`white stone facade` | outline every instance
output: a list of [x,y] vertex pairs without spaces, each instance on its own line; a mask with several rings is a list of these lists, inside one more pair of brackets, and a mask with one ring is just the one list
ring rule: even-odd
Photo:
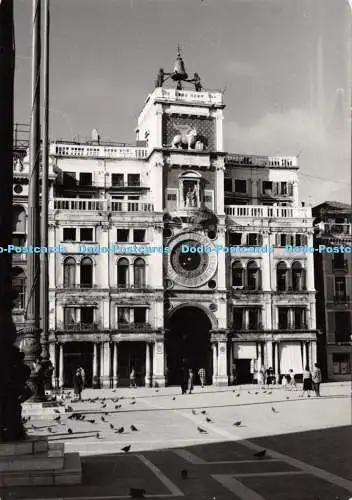
[[[227,155],[223,150],[223,95],[219,92],[199,92],[157,88],[148,98],[138,120],[137,141],[145,141],[144,147],[125,147],[94,142],[84,144],[53,142],[50,148],[51,172],[49,215],[49,245],[67,249],[49,254],[50,320],[49,351],[55,370],[55,385],[71,385],[73,370],[78,366],[84,367],[89,385],[108,387],[128,384],[131,368],[136,370],[138,384],[159,385],[178,383],[178,369],[183,359],[194,370],[206,368],[209,382],[219,385],[229,384],[235,371],[240,383],[255,380],[258,369],[272,367],[278,379],[290,369],[299,375],[305,365],[316,362],[316,328],[313,253],[289,253],[282,248],[287,244],[313,245],[313,221],[310,208],[299,206],[297,158]],[[14,204],[26,208],[26,191],[15,194]],[[28,172],[24,160],[24,172],[17,174],[15,184],[23,184]],[[196,250],[203,244],[203,253],[182,252],[182,244]],[[226,253],[224,246],[243,246],[234,254]],[[26,228],[17,226],[15,233],[25,241]],[[18,255],[16,264],[25,270],[25,257]],[[15,311],[20,323],[23,303]],[[272,247],[272,251],[258,252],[261,246]]]

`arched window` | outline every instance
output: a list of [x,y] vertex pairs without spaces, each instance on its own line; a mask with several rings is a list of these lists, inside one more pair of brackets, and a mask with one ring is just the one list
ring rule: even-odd
[[120,258],[117,264],[117,282],[118,288],[127,288],[129,285],[129,261],[125,258]]
[[288,287],[288,271],[286,263],[282,261],[280,261],[277,266],[277,290],[280,291],[287,291]]
[[305,286],[305,277],[304,270],[300,262],[297,261],[292,263],[292,289],[295,291],[302,291]]
[[259,290],[260,288],[260,270],[256,262],[254,261],[250,261],[247,266],[247,288],[250,290]]
[[80,286],[83,288],[92,288],[93,284],[93,264],[91,259],[87,257],[83,258],[80,265],[81,277],[81,282]]
[[240,261],[234,261],[232,265],[232,286],[237,286],[242,287],[244,286],[243,279],[243,270],[244,272],[242,265]]
[[15,233],[26,233],[26,214],[24,208],[21,206],[15,206],[13,210],[13,226],[12,231]]
[[64,265],[63,263],[64,269],[64,288],[72,288],[75,286],[76,272],[76,263],[74,258],[70,257],[69,257],[64,260]]
[[143,259],[141,258],[137,258],[134,262],[134,287],[137,288],[144,288],[145,286],[145,263]]
[[25,301],[26,281],[26,277],[24,272],[22,268],[17,267],[12,270],[13,274],[12,285],[13,292],[17,294],[17,296],[14,301],[13,306],[14,309],[25,309]]

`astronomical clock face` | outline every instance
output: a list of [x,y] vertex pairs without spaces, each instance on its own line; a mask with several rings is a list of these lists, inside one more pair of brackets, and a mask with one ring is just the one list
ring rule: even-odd
[[[205,252],[203,247],[215,249],[209,239],[202,235],[194,234],[181,234],[172,240],[169,245],[170,249],[168,267],[168,277],[178,284],[187,287],[198,287],[204,285],[211,279],[215,272],[217,267],[217,256],[215,251],[209,252]],[[200,251],[187,251],[191,248],[196,249]]]

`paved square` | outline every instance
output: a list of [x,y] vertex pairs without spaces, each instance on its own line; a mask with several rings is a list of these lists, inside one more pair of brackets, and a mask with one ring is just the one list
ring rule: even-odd
[[[31,419],[27,425],[29,434],[48,435],[51,441],[65,442],[66,451],[79,451],[83,458],[83,482],[82,486],[17,488],[1,493],[13,499],[108,500],[130,498],[130,488],[146,489],[146,498],[174,498],[224,500],[231,499],[259,500],[334,500],[338,496],[343,500],[352,496],[352,467],[350,447],[352,440],[350,387],[346,384],[328,384],[323,386],[321,398],[302,399],[299,391],[288,393],[279,388],[265,389],[249,387],[217,389],[213,388],[197,389],[194,394],[181,396],[177,388],[153,389],[125,389],[98,391],[85,391],[84,398],[88,400],[100,396],[100,400],[69,403],[69,410],[57,420]],[[263,459],[253,456],[264,449],[266,453]],[[128,444],[132,447],[127,453],[120,450]],[[182,478],[182,470],[187,470],[187,479]],[[74,418],[80,413],[81,419]]]

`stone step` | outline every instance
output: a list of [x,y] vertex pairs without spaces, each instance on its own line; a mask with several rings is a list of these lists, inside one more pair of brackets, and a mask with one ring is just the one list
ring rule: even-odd
[[[27,469],[12,471],[0,471],[0,487],[14,487],[31,486],[35,485],[39,486],[54,485],[74,485],[81,484],[82,480],[82,469],[80,457],[78,453],[66,453],[64,456],[63,464],[62,468],[58,469],[52,468],[53,469],[39,470]],[[36,460],[34,456],[32,460]]]
[[59,443],[55,443],[51,442],[50,444],[49,442],[48,457],[55,457],[64,456],[65,447],[64,443],[58,442]]
[[0,473],[8,471],[33,471],[58,470],[63,468],[64,460],[64,455],[58,456],[48,456],[48,453],[41,453],[43,454],[29,455],[13,456],[0,459]]
[[48,441],[47,437],[38,437],[35,436],[27,438],[25,441],[12,442],[6,443],[0,443],[0,459],[3,457],[19,456],[24,455],[34,455],[40,453],[47,452],[49,447]]

